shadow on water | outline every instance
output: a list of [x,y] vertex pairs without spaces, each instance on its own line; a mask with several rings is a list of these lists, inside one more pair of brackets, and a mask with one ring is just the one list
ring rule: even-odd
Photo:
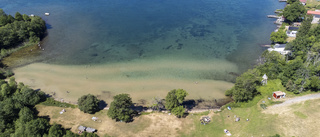
[[53,28],[51,24],[46,23],[46,28],[48,29],[52,29]]

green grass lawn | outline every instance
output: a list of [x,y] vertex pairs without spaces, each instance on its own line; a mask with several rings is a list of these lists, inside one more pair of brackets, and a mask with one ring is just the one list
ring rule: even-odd
[[[185,134],[181,136],[200,136],[204,137],[209,136],[225,136],[224,129],[228,129],[233,136],[270,136],[275,135],[276,130],[274,124],[277,119],[277,116],[269,114],[265,114],[261,113],[261,108],[257,105],[247,108],[235,108],[231,110],[225,110],[221,112],[214,114],[210,123],[206,125],[202,125],[199,120],[201,116],[197,115],[189,116],[194,119],[195,126],[195,130],[190,134]],[[235,117],[240,117],[240,121],[235,122]],[[249,121],[245,121],[248,117]]]

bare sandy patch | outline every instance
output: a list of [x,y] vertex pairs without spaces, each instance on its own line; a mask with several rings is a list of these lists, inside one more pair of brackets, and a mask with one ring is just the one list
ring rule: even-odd
[[128,93],[133,99],[133,101],[137,101],[140,99],[145,99],[148,101],[157,96],[160,97],[165,97],[168,91],[174,89],[183,88],[189,92],[188,98],[196,99],[201,98],[206,99],[221,98],[225,98],[224,91],[232,87],[233,83],[211,79],[213,79],[221,74],[227,74],[230,72],[238,72],[237,68],[234,64],[219,60],[211,62],[207,61],[191,60],[159,60],[155,61],[145,60],[138,60],[140,61],[135,61],[102,65],[55,65],[40,63],[36,63],[14,69],[16,80],[24,83],[35,89],[40,89],[45,92],[54,96],[54,97],[75,103],[80,96],[90,93],[91,94],[98,95],[109,104],[112,100],[112,96],[121,93]]

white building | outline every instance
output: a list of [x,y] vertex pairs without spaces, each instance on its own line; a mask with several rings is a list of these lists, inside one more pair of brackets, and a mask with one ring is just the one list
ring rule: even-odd
[[275,44],[273,47],[269,48],[268,49],[269,52],[274,51],[278,52],[282,55],[285,55],[291,52],[290,50],[285,50],[285,48],[286,44]]

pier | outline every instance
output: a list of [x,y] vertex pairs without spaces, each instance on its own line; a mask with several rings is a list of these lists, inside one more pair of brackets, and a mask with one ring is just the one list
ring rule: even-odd
[[277,15],[267,15],[268,18],[281,18]]

